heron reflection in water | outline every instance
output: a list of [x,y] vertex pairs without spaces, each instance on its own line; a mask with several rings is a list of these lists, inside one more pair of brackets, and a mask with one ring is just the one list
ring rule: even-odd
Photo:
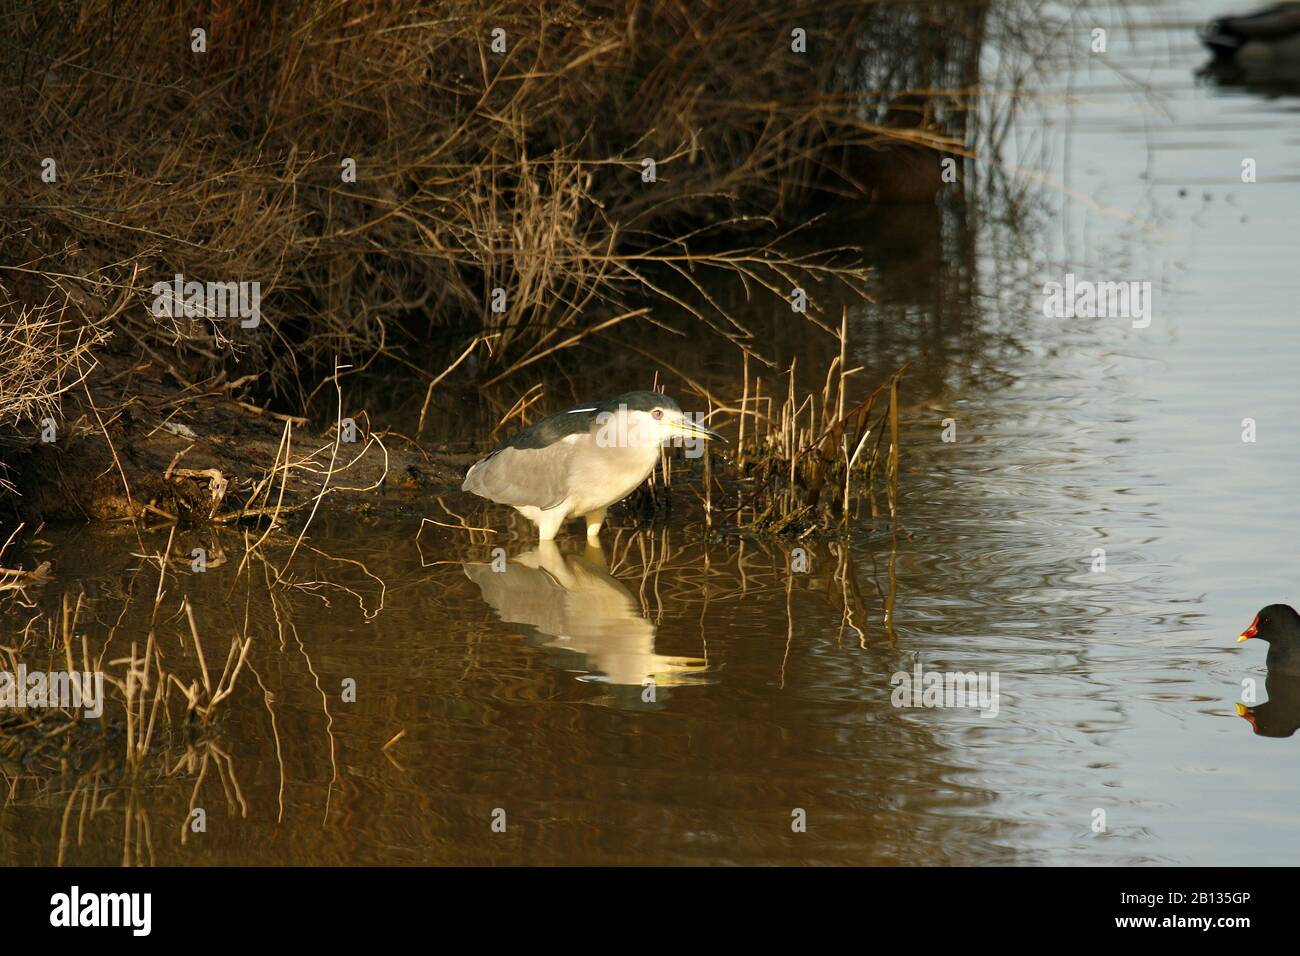
[[[479,586],[483,598],[503,622],[518,625],[528,640],[543,647],[582,656],[585,679],[609,684],[615,698],[621,704],[659,703],[667,698],[664,688],[705,682],[706,661],[702,658],[666,655],[655,653],[656,626],[642,614],[640,604],[622,583],[610,574],[603,550],[590,540],[585,550],[564,556],[553,541],[542,540],[536,548],[510,559],[501,571],[488,564],[463,564],[466,575]],[[642,691],[652,681],[653,694]]]

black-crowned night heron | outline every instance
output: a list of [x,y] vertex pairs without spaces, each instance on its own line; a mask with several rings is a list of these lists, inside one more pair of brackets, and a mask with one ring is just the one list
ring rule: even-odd
[[690,444],[722,436],[685,416],[672,398],[653,392],[636,390],[602,402],[572,408],[549,417],[508,438],[488,456],[470,468],[462,488],[493,501],[512,506],[537,526],[540,540],[550,541],[567,518],[582,516],[586,521],[588,538],[597,538],[608,507],[632,493],[650,474],[659,458],[661,444],[674,438],[686,439]]

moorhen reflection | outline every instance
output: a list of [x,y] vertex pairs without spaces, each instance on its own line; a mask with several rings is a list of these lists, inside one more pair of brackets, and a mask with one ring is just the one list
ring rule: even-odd
[[[662,688],[701,681],[706,662],[701,658],[655,654],[656,627],[641,614],[641,607],[627,588],[609,573],[604,554],[598,545],[589,544],[584,551],[563,556],[553,541],[541,541],[536,549],[514,556],[500,572],[487,564],[463,564],[464,570],[502,621],[516,625],[540,646],[584,657],[590,679],[609,684],[618,700],[631,705],[641,700],[641,688],[648,679],[654,682],[657,702],[666,698]],[[633,688],[631,695],[615,689]]]
[[1236,713],[1249,722],[1256,735],[1268,737],[1283,738],[1292,736],[1300,726],[1300,677],[1291,675],[1270,673],[1266,681],[1267,700],[1263,703],[1252,707],[1237,703]]

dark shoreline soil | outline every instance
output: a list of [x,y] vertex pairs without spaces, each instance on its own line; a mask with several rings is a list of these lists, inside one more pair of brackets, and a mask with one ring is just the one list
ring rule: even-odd
[[354,441],[337,440],[334,425],[325,434],[300,420],[259,410],[228,398],[220,387],[176,388],[155,366],[108,355],[79,390],[64,395],[63,418],[52,443],[33,439],[0,449],[0,462],[18,494],[4,496],[14,517],[27,523],[148,518],[223,524],[265,518],[278,511],[281,518],[310,507],[326,488],[320,507],[358,506],[397,511],[417,506],[438,494],[458,494],[466,456],[433,454],[396,435],[368,432],[364,420],[356,422]]

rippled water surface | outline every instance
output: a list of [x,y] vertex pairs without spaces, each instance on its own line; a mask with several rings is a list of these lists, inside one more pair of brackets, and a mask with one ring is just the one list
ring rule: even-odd
[[[881,256],[878,302],[849,316],[855,362],[880,371],[914,356],[898,532],[868,522],[846,543],[808,544],[809,571],[790,575],[790,544],[704,533],[686,498],[664,525],[639,531],[615,514],[601,553],[571,536],[550,550],[513,538],[506,573],[492,572],[490,547],[411,519],[320,518],[295,564],[299,586],[270,599],[257,574],[236,578],[243,532],[179,532],[175,547],[226,550],[231,561],[183,581],[213,657],[246,628],[257,647],[207,760],[130,787],[107,780],[92,813],[72,784],[21,794],[0,811],[0,861],[110,863],[1290,863],[1300,838],[1298,741],[1259,735],[1234,711],[1248,677],[1279,704],[1262,729],[1283,733],[1300,690],[1264,682],[1264,646],[1233,642],[1263,604],[1300,602],[1300,446],[1295,215],[1300,203],[1300,97],[1207,85],[1193,75],[1204,59],[1191,27],[1214,8],[1190,2],[1128,9],[1104,56],[1066,61],[1011,130],[1007,164],[1038,212],[979,227],[968,269],[959,269],[932,244],[884,228],[868,237]],[[47,529],[61,585],[85,586],[92,634],[144,632],[151,602],[122,602],[124,591],[152,594],[158,576],[127,529]],[[1042,318],[1042,284],[1066,276],[1152,282],[1153,320]],[[999,712],[892,707],[891,674],[922,668],[997,673]],[[191,807],[207,809],[208,831],[181,837]],[[1256,160],[1259,182],[1241,182],[1242,159]],[[356,703],[339,700],[344,679],[357,680]],[[1242,419],[1254,419],[1259,440],[1242,442]],[[956,420],[956,442],[940,440],[944,418]],[[167,531],[145,537],[147,551],[164,547]],[[791,830],[794,810],[806,811],[807,832]],[[163,626],[188,635],[183,618]]]

